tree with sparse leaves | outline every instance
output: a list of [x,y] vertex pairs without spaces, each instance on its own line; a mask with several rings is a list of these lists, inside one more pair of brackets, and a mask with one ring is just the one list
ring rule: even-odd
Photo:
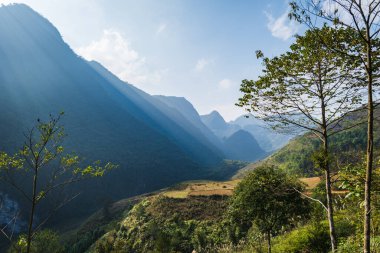
[[[98,161],[84,167],[80,158],[74,154],[65,154],[62,143],[65,136],[63,127],[60,122],[63,112],[56,117],[51,114],[47,123],[38,119],[36,126],[29,130],[25,135],[25,142],[21,149],[15,155],[10,155],[4,152],[0,152],[0,179],[12,186],[25,197],[30,204],[28,230],[25,239],[25,251],[29,253],[31,249],[31,243],[33,238],[55,211],[62,207],[78,195],[69,196],[59,200],[51,209],[45,219],[41,219],[37,225],[35,222],[36,208],[49,195],[58,191],[62,191],[70,185],[85,179],[93,177],[101,177],[106,172],[116,167],[111,162],[103,165]],[[22,177],[23,182],[19,181]]]
[[[374,110],[376,105],[375,100],[375,89],[379,84],[380,69],[379,52],[380,46],[379,42],[380,26],[380,0],[294,0],[290,4],[292,10],[289,16],[306,25],[313,30],[322,23],[340,28],[343,27],[350,29],[355,36],[359,39],[359,47],[344,49],[337,47],[331,47],[331,49],[341,54],[355,59],[361,64],[362,76],[364,81],[364,85],[367,89],[366,99],[367,105],[367,140],[366,163],[366,172],[364,196],[364,253],[370,253],[371,219],[371,192],[374,161]],[[321,43],[325,43],[325,39],[322,37],[317,38]]]
[[[357,77],[357,62],[341,55],[329,49],[329,45],[345,48],[355,45],[357,38],[351,35],[351,31],[347,29],[335,29],[324,27],[315,31],[306,31],[305,36],[296,36],[296,42],[290,46],[290,50],[278,57],[271,58],[265,58],[260,51],[256,54],[263,59],[264,68],[263,73],[257,80],[243,80],[241,90],[244,94],[237,105],[244,107],[250,112],[266,121],[274,128],[280,130],[293,130],[310,131],[316,135],[321,142],[321,150],[315,153],[315,165],[325,173],[327,202],[325,208],[328,218],[332,248],[336,249],[337,244],[334,221],[331,182],[331,169],[329,149],[329,138],[333,135],[346,129],[357,126],[344,121],[346,115],[355,110],[360,102],[360,88]],[[323,36],[327,44],[319,43],[318,36]]]

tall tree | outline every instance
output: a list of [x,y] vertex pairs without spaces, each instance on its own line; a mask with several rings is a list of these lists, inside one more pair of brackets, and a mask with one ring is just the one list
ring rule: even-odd
[[343,120],[344,116],[353,110],[360,101],[359,90],[355,85],[356,63],[332,51],[325,45],[320,43],[316,37],[321,36],[325,37],[329,44],[338,44],[345,47],[349,46],[354,37],[350,36],[350,31],[343,29],[332,29],[328,27],[324,27],[316,31],[307,31],[304,36],[297,36],[295,43],[291,45],[290,51],[272,59],[265,58],[261,52],[256,53],[263,59],[264,68],[263,73],[256,81],[250,80],[243,80],[241,90],[244,94],[237,105],[244,107],[256,116],[264,119],[276,129],[295,129],[311,131],[321,140],[321,148],[316,164],[325,174],[327,203],[325,207],[327,214],[329,225],[332,249],[335,250],[337,246],[333,212],[333,205],[331,185],[331,171],[329,157],[329,137],[349,127],[354,127]]
[[299,193],[304,190],[302,184],[293,178],[289,177],[284,171],[272,166],[257,168],[246,176],[238,185],[234,191],[229,209],[229,215],[233,222],[244,229],[248,229],[254,224],[266,236],[267,242],[268,253],[271,253],[271,237],[279,231],[282,227],[298,220],[307,214],[309,210],[308,202]]
[[23,195],[28,201],[30,205],[28,227],[26,239],[26,252],[29,253],[31,244],[33,237],[36,233],[52,215],[53,213],[73,199],[76,195],[70,196],[59,200],[48,213],[46,217],[36,224],[35,219],[37,206],[49,195],[59,190],[63,190],[68,186],[89,177],[97,177],[101,176],[107,171],[115,167],[115,165],[108,163],[103,166],[97,161],[90,165],[82,166],[82,161],[76,154],[64,154],[64,149],[62,146],[62,142],[65,135],[62,125],[59,125],[62,113],[57,117],[50,115],[49,121],[45,122],[38,120],[37,124],[25,134],[25,142],[21,149],[15,155],[10,155],[4,152],[0,152],[0,179],[11,185]]
[[[367,96],[367,133],[366,172],[364,204],[364,253],[370,253],[371,217],[371,193],[374,155],[373,144],[374,139],[373,135],[374,131],[374,88],[378,83],[379,65],[378,54],[379,48],[378,39],[380,31],[380,0],[296,0],[290,3],[292,10],[290,16],[314,29],[322,22],[338,27],[347,27],[351,29],[360,40],[360,44],[364,44],[364,50],[360,47],[356,47],[357,50],[343,50],[340,48],[332,48],[336,51],[359,60],[366,77]],[[320,41],[324,42],[324,38],[319,38]]]

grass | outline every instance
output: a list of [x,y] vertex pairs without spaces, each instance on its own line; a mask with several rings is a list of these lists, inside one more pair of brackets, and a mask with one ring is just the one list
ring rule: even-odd
[[[101,227],[105,233],[117,227],[118,222],[122,220],[128,210],[135,204],[146,197],[157,198],[161,195],[165,196],[169,198],[162,203],[153,206],[152,213],[159,213],[163,216],[165,212],[177,212],[187,219],[199,219],[200,217],[209,220],[215,217],[219,217],[222,212],[226,207],[226,199],[233,194],[234,189],[241,179],[235,179],[228,181],[203,181],[205,180],[183,182],[172,187],[122,200],[116,202],[109,205],[108,210],[108,215],[105,217],[104,210],[100,210],[89,217],[74,229],[67,231],[63,234],[65,241],[73,244],[88,232]],[[322,180],[318,177],[313,177],[309,178],[300,178],[301,181],[305,183],[307,192],[311,191]]]
[[232,181],[218,182],[208,181],[190,182],[182,184],[180,187],[174,187],[174,189],[169,189],[165,192],[161,193],[165,196],[172,198],[186,198],[190,196],[209,196],[216,195],[227,196],[231,196],[233,192],[234,187],[241,181],[239,180],[230,180]]
[[[233,179],[235,180],[221,182],[207,181],[199,181],[189,182],[183,183],[172,188],[170,188],[165,191],[161,192],[161,194],[167,197],[174,198],[187,198],[191,196],[211,196],[215,195],[224,196],[231,196],[235,187],[241,180],[239,179]],[[300,178],[300,182],[301,181],[306,184],[306,190],[309,191],[315,188],[321,181],[321,177],[311,177],[309,178]]]
[[300,181],[306,184],[306,188],[307,190],[311,190],[315,188],[321,181],[321,178],[319,177],[310,177],[308,178],[300,178]]

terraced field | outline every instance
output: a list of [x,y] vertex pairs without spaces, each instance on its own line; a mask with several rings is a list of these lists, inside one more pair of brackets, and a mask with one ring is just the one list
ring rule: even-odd
[[[233,194],[233,190],[236,186],[242,179],[236,179],[234,180],[221,182],[207,181],[191,182],[183,183],[160,193],[167,197],[174,198],[186,198],[190,196],[209,196],[216,195],[229,196]],[[309,191],[316,187],[320,183],[321,179],[320,177],[311,177],[309,178],[300,178],[300,182],[301,181],[306,184],[306,190]]]
[[179,189],[174,188],[164,192],[163,195],[174,198],[185,198],[191,196],[200,196],[223,195],[228,196],[232,195],[234,187],[241,181],[239,180],[231,180],[233,181],[217,182],[209,181],[203,182],[199,182],[185,183],[179,186]]

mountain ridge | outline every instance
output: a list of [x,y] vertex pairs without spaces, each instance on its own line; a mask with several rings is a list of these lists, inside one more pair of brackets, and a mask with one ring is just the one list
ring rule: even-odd
[[[49,114],[65,111],[65,116],[62,121],[68,135],[64,143],[65,149],[75,151],[89,161],[94,160],[108,161],[119,164],[119,168],[103,178],[92,182],[84,182],[75,189],[85,192],[74,204],[84,208],[66,209],[64,215],[85,215],[99,207],[105,198],[118,199],[161,188],[183,180],[196,179],[209,176],[209,165],[222,162],[222,157],[202,143],[172,120],[164,124],[145,111],[152,105],[136,95],[135,100],[129,98],[112,84],[86,61],[75,53],[63,40],[57,29],[46,19],[24,4],[0,7],[0,65],[0,140],[0,149],[12,154],[23,142],[23,131],[32,127],[37,118],[45,119]],[[4,191],[9,191],[8,188],[0,187]]]

